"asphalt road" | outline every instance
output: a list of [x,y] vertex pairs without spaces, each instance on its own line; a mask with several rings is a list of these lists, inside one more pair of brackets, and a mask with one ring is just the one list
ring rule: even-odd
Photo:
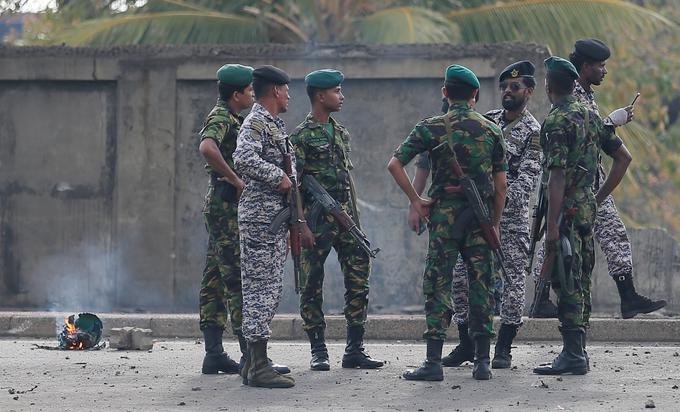
[[[540,362],[551,360],[562,347],[556,343],[519,343],[514,351],[514,368],[495,372],[491,381],[474,381],[471,376],[471,366],[445,369],[444,382],[429,383],[405,381],[399,377],[406,367],[419,365],[424,355],[424,344],[417,342],[370,343],[366,346],[370,355],[390,361],[382,370],[344,370],[339,367],[344,344],[336,341],[329,345],[332,368],[330,372],[313,372],[308,369],[308,344],[303,342],[273,342],[268,353],[274,361],[288,364],[297,383],[293,389],[262,389],[243,386],[236,375],[201,376],[202,345],[193,340],[158,341],[150,352],[138,352],[110,350],[70,352],[38,349],[33,344],[56,345],[55,341],[2,339],[0,343],[0,411],[76,411],[105,410],[128,411],[212,411],[271,410],[442,411],[472,410],[483,411],[573,410],[583,411],[606,410],[643,410],[649,401],[662,411],[680,410],[680,346],[671,344],[626,345],[601,343],[589,347],[592,371],[586,376],[540,377],[531,373],[531,369]],[[235,342],[228,342],[226,350],[235,356],[238,350]],[[446,352],[453,347],[446,344]]]

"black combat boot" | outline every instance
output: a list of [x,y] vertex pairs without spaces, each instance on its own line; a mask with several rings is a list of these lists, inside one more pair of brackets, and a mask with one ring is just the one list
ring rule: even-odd
[[461,366],[465,361],[474,362],[474,345],[468,334],[468,323],[458,325],[459,337],[460,343],[453,349],[449,355],[445,356],[442,360],[442,365],[446,367],[456,367]]
[[206,355],[205,355],[202,366],[202,374],[216,374],[220,372],[231,374],[236,374],[239,370],[239,365],[224,352],[222,342],[222,329],[215,327],[206,327],[203,331]]
[[534,317],[537,318],[558,318],[558,308],[554,303],[550,301],[550,282],[546,282],[542,292],[539,297],[539,301],[534,303],[534,305],[538,305],[535,310]]
[[583,330],[569,330],[567,331],[562,331],[563,345],[563,350],[554,361],[550,365],[540,366],[533,369],[534,373],[542,375],[557,375],[566,374],[583,375],[587,373],[587,363],[583,351]]
[[349,368],[375,369],[383,366],[385,362],[371,358],[365,351],[363,345],[364,326],[362,325],[347,326],[347,345],[342,360],[342,368]]
[[[240,349],[242,354],[239,364],[239,373],[243,378],[244,382],[243,383],[247,386],[247,370],[245,376],[242,371],[248,360],[249,356],[247,341],[241,332],[237,334]],[[269,358],[269,361],[272,366],[278,373],[283,374],[287,374],[291,372],[288,366],[284,365],[274,364]]]
[[292,377],[280,374],[273,367],[267,355],[267,340],[261,340],[249,343],[249,349],[250,359],[247,365],[247,384],[254,387],[277,388],[289,388],[294,386],[295,382]]
[[586,361],[587,370],[589,373],[590,369],[589,356],[586,350],[587,342],[586,335],[586,334],[585,330],[581,337],[581,341],[583,350],[584,357]]
[[325,344],[324,329],[322,326],[308,330],[307,332],[310,342],[311,352],[310,369],[316,371],[326,371],[330,370],[329,355]]
[[620,297],[622,318],[627,319],[632,318],[637,315],[653,312],[666,306],[667,302],[663,300],[654,301],[644,296],[638,294],[635,289],[632,274],[627,274],[617,275],[613,277],[616,283]]
[[426,359],[419,368],[412,370],[410,369],[403,373],[403,378],[407,380],[430,381],[443,381],[443,371],[441,362],[442,358],[441,357],[443,344],[442,340],[427,339]]
[[473,378],[477,380],[488,380],[492,378],[492,375],[490,367],[490,359],[489,355],[490,349],[490,336],[477,336],[474,340],[475,349],[474,350],[475,354],[473,372]]
[[506,369],[511,367],[511,362],[512,358],[511,351],[511,345],[517,333],[519,325],[502,324],[499,331],[495,347],[494,356],[492,363],[492,368],[497,369]]

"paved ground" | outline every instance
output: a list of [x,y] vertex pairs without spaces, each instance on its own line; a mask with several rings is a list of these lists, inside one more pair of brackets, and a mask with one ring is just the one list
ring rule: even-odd
[[[0,343],[0,411],[109,410],[133,411],[168,410],[190,411],[243,410],[352,410],[375,411],[505,410],[512,411],[541,410],[642,410],[648,401],[653,401],[657,410],[677,410],[680,399],[680,345],[597,344],[589,347],[593,371],[586,376],[540,377],[531,373],[531,368],[541,361],[552,359],[560,348],[556,343],[519,343],[514,352],[516,368],[495,372],[492,381],[480,382],[471,379],[471,366],[446,370],[445,381],[435,383],[409,382],[399,378],[403,370],[420,362],[424,353],[424,344],[411,342],[373,343],[366,346],[370,354],[390,360],[382,371],[342,370],[339,363],[344,345],[336,341],[329,346],[332,359],[331,372],[312,372],[308,370],[308,344],[301,342],[273,342],[269,352],[271,357],[292,367],[297,384],[295,388],[273,390],[244,387],[236,375],[203,376],[199,373],[203,346],[192,340],[158,341],[151,352],[130,352],[110,350],[71,352],[36,349],[33,344],[54,345],[55,341],[2,339]],[[235,355],[238,345],[229,342],[226,351]]]

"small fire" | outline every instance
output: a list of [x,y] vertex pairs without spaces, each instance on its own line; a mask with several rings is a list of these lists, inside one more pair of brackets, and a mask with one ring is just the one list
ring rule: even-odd
[[62,330],[58,337],[60,349],[75,350],[89,349],[95,347],[101,338],[102,325],[100,319],[95,315],[86,313],[82,313],[77,317],[74,315],[65,318],[65,322]]

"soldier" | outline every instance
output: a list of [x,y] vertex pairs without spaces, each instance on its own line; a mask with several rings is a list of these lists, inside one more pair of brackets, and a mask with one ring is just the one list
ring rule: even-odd
[[[607,260],[609,274],[614,279],[620,296],[622,318],[627,319],[642,313],[650,313],[666,306],[665,300],[654,301],[636,292],[633,280],[633,267],[631,246],[625,226],[620,217],[612,196],[608,196],[599,202],[594,229],[594,235]],[[580,39],[575,44],[575,50],[570,55],[570,60],[580,74],[573,93],[576,99],[599,116],[598,106],[595,100],[592,86],[601,84],[607,72],[606,61],[611,55],[609,48],[598,39]],[[604,121],[608,124],[618,126],[628,123],[633,118],[633,106],[613,111]],[[595,193],[605,180],[606,175],[599,155],[597,177],[594,183]],[[586,301],[586,323],[589,318],[591,310],[591,301]],[[541,250],[534,275],[537,275],[544,251]],[[543,304],[549,304],[547,290],[541,295]],[[583,287],[590,288],[590,284]]]
[[[300,312],[310,341],[311,351],[310,369],[320,371],[330,370],[329,358],[324,335],[326,325],[322,308],[323,296],[324,264],[332,247],[336,250],[343,274],[345,287],[345,316],[347,323],[347,344],[342,360],[342,368],[354,368],[373,369],[383,366],[384,362],[372,359],[363,349],[364,324],[367,314],[369,286],[370,260],[369,256],[352,236],[341,228],[338,222],[329,214],[320,214],[315,218],[310,215],[315,200],[306,192],[304,197],[305,213],[316,240],[316,247],[302,252],[302,291],[300,297]],[[358,223],[359,216],[350,175],[353,166],[349,157],[350,150],[350,135],[346,128],[329,115],[341,109],[344,99],[341,88],[344,75],[337,70],[325,69],[309,73],[304,79],[311,105],[311,112],[291,135],[291,142],[295,148],[297,170],[302,174],[313,176],[319,183],[344,209]]]
[[[572,96],[575,81],[579,76],[574,66],[567,60],[554,56],[544,61],[547,70],[546,91],[553,106],[541,127],[540,140],[544,155],[543,179],[548,182],[544,194],[548,204],[546,217],[546,247],[548,255],[545,260],[545,272],[552,282],[552,287],[558,298],[558,315],[563,342],[563,350],[551,364],[535,368],[533,373],[553,375],[567,373],[586,374],[588,369],[588,361],[584,349],[586,320],[584,311],[590,290],[583,285],[590,285],[590,278],[594,263],[593,229],[598,201],[607,197],[622,179],[631,160],[630,154],[619,138],[614,134],[614,127],[605,125],[598,115],[581,104]],[[595,195],[592,189],[597,172],[599,148],[613,158],[611,173]]]
[[[241,273],[243,293],[243,334],[247,340],[249,355],[241,372],[245,384],[262,387],[294,387],[294,378],[278,373],[267,359],[267,343],[271,334],[270,325],[281,298],[283,270],[287,252],[287,226],[282,226],[276,234],[268,231],[273,218],[286,206],[285,195],[291,191],[292,182],[282,169],[283,156],[290,148],[284,122],[277,116],[287,110],[289,98],[288,88],[289,78],[285,72],[272,66],[261,66],[253,71],[253,85],[256,101],[251,112],[244,121],[238,136],[236,149],[233,155],[235,168],[247,183],[238,205],[238,220],[240,233]],[[300,225],[302,246],[312,247],[313,238],[305,223]]]
[[[403,375],[407,380],[443,380],[441,361],[442,348],[452,316],[451,287],[453,268],[460,252],[467,266],[470,295],[470,320],[469,327],[475,346],[473,377],[480,380],[491,379],[489,360],[490,338],[494,335],[492,318],[494,305],[493,292],[496,276],[491,249],[482,236],[482,231],[477,219],[461,218],[471,206],[462,192],[448,192],[445,186],[460,183],[453,171],[453,161],[457,158],[465,174],[473,178],[487,207],[492,212],[493,226],[498,230],[505,200],[507,164],[501,131],[497,126],[470,108],[469,100],[474,97],[479,88],[479,81],[473,72],[463,66],[451,65],[446,69],[443,93],[449,100],[450,108],[446,114],[428,118],[418,123],[404,142],[398,147],[388,165],[388,169],[420,217],[428,221],[429,243],[423,282],[427,329],[423,336],[427,342],[427,358],[418,369],[406,371]],[[431,200],[423,199],[417,194],[403,167],[417,155],[428,150],[434,174],[429,192]]]

